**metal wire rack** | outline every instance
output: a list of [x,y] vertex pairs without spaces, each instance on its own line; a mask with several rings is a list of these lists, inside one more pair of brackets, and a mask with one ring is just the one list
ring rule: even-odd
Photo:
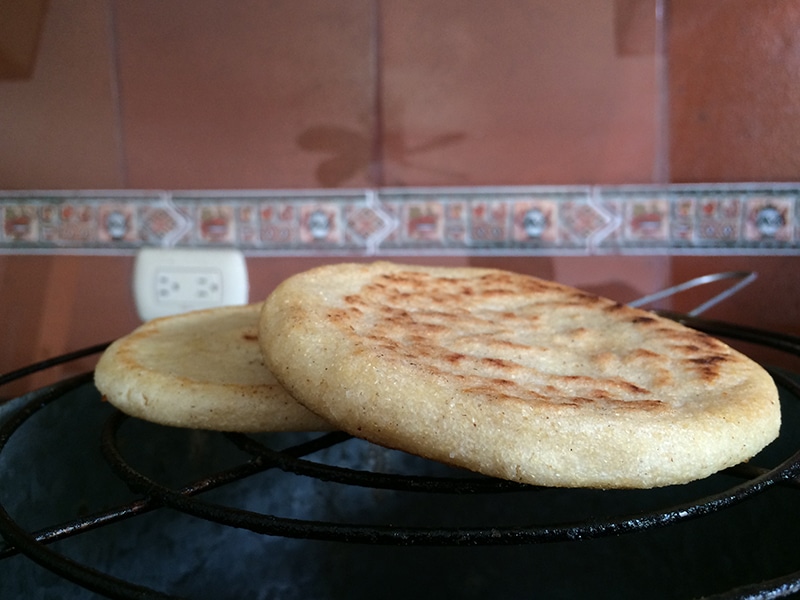
[[[108,574],[73,559],[53,548],[54,543],[156,511],[172,511],[224,526],[269,537],[385,547],[523,547],[581,543],[655,531],[713,517],[778,489],[795,494],[800,487],[800,447],[797,443],[799,422],[784,423],[779,456],[757,457],[753,462],[732,468],[695,486],[682,486],[678,499],[666,498],[657,491],[627,492],[636,499],[607,514],[590,514],[571,508],[543,519],[534,513],[495,510],[489,523],[474,523],[475,519],[456,517],[447,524],[419,522],[343,521],[282,515],[223,504],[207,498],[209,492],[273,471],[329,485],[363,489],[374,495],[382,491],[403,497],[435,497],[450,514],[449,504],[457,498],[481,497],[496,507],[541,504],[535,500],[553,492],[573,498],[582,491],[554,491],[451,471],[433,475],[408,471],[395,473],[330,463],[323,455],[327,450],[356,443],[367,444],[340,432],[312,435],[276,448],[272,441],[239,434],[217,434],[245,457],[224,469],[212,470],[177,486],[145,472],[125,455],[131,445],[119,439],[134,420],[99,402],[95,406],[109,412],[104,424],[96,433],[101,453],[111,470],[130,490],[133,498],[112,506],[63,519],[33,530],[20,524],[8,511],[4,494],[0,490],[0,529],[6,545],[0,547],[0,563],[20,554],[66,580],[110,598],[171,598],[175,596]],[[22,434],[17,433],[33,420],[42,419],[56,404],[71,402],[75,391],[93,391],[91,372],[69,378],[26,395],[0,426],[0,459]],[[717,336],[759,344],[800,356],[800,338],[678,314],[664,314],[689,326]],[[709,595],[718,599],[787,597],[800,591],[800,563],[794,570]],[[0,377],[0,386],[51,366],[101,352],[106,345],[99,345]],[[771,371],[781,390],[781,403],[790,409],[800,404],[800,387],[797,376],[777,370]],[[147,452],[158,453],[157,446]]]

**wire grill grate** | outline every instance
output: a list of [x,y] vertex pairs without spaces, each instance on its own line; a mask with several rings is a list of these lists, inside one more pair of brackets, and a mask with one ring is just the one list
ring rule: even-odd
[[[343,522],[282,516],[220,504],[200,497],[210,491],[274,470],[335,485],[446,497],[548,494],[548,490],[484,477],[381,472],[330,464],[309,458],[326,449],[359,442],[342,433],[321,434],[277,450],[250,435],[219,434],[246,457],[238,463],[179,485],[165,484],[130,463],[118,439],[129,418],[114,410],[98,433],[102,454],[113,471],[137,496],[132,500],[97,512],[76,517],[30,532],[14,520],[0,503],[0,530],[7,544],[0,548],[0,561],[21,554],[58,575],[85,588],[112,598],[164,598],[173,596],[103,573],[53,550],[51,543],[165,508],[208,521],[269,536],[387,546],[511,546],[591,540],[647,531],[706,517],[776,488],[796,490],[800,487],[800,450],[792,451],[769,467],[742,464],[713,477],[725,482],[717,490],[666,504],[607,516],[568,516],[544,523],[492,522],[489,526],[467,522],[443,526]],[[93,373],[85,373],[33,392],[0,426],[0,455],[4,452],[16,432],[74,391],[91,385]],[[793,337],[675,314],[666,315],[711,334],[757,343],[800,356],[800,340]],[[718,594],[716,598],[778,598],[800,591],[800,571]],[[795,378],[780,371],[771,372],[789,401],[800,401],[800,387]],[[62,362],[56,359],[2,377],[1,384]],[[102,351],[104,344],[65,357],[71,360]]]

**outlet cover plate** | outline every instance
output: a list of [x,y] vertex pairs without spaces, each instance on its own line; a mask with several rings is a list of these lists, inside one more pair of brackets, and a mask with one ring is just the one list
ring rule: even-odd
[[137,254],[134,268],[133,289],[137,312],[143,321],[186,312],[222,306],[247,304],[249,296],[249,282],[246,262],[241,252],[232,248],[214,249],[143,248]]

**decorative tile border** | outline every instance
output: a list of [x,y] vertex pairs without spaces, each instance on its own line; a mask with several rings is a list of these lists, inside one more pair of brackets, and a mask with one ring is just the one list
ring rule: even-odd
[[160,191],[69,191],[0,192],[0,252],[9,253],[67,251],[105,253],[131,253],[145,245],[190,247],[235,246],[252,255],[397,254],[525,254],[704,253],[800,254],[800,184],[717,184],[705,185],[633,186],[574,186],[355,190],[229,191],[178,192]]

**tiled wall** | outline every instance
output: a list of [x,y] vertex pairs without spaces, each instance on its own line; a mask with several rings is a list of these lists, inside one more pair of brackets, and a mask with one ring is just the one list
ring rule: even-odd
[[600,0],[530,0],[505,4],[483,0],[347,0],[240,1],[212,0],[50,0],[35,72],[29,80],[0,82],[0,102],[8,108],[0,117],[9,144],[0,149],[0,187],[28,189],[275,189],[296,188],[630,183],[652,182],[656,162],[664,160],[666,148],[658,137],[659,61],[652,44],[617,47],[644,27],[654,37],[653,10],[632,10],[639,4]]
[[[797,180],[796,55],[798,2],[603,0],[563,2],[536,0],[511,5],[483,2],[361,0],[333,5],[322,1],[226,3],[218,1],[106,2],[53,0],[50,6],[36,72],[29,80],[0,83],[7,105],[1,181],[8,188],[160,188],[262,190],[254,192],[9,192],[0,198],[0,248],[8,252],[62,249],[125,252],[144,244],[233,244],[259,254],[410,253],[465,252],[469,253],[590,254],[615,252],[792,253],[798,248],[798,190],[791,184],[729,184],[733,181]],[[668,186],[670,181],[723,181],[718,185]]]
[[210,0],[49,0],[33,73],[28,78],[0,80],[0,189],[181,189],[202,190],[363,188],[767,182],[800,181],[800,0],[529,0],[497,3],[486,0],[347,0],[240,1]]
[[284,276],[326,260],[389,254],[410,260],[509,267],[588,288],[624,300],[712,270],[758,269],[760,280],[717,314],[747,324],[800,332],[800,232],[800,0],[346,0],[49,0],[33,71],[26,79],[0,79],[0,298],[0,370],[121,334],[137,324],[129,287],[133,251],[142,244],[236,244],[249,252],[253,301],[262,297]]

